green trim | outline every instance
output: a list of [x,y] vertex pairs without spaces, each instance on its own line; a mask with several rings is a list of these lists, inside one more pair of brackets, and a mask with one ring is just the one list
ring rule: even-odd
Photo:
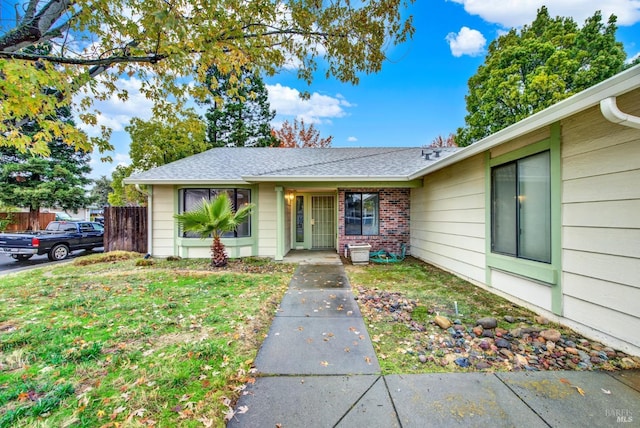
[[[490,151],[485,152],[485,218],[486,284],[491,286],[491,270],[496,269],[542,282],[551,287],[551,309],[554,314],[562,315],[561,257],[562,245],[561,241],[562,229],[561,206],[562,201],[561,196],[562,179],[561,174],[561,131],[560,122],[551,125],[551,136],[546,139],[496,157],[491,159]],[[546,150],[550,151],[551,197],[551,263],[549,264],[497,254],[491,251],[491,167],[506,163],[541,152]]]
[[[174,213],[179,213],[180,205],[179,191],[183,189],[203,189],[218,188],[223,189],[227,188],[232,189],[249,189],[251,192],[251,202],[256,205],[251,214],[251,236],[238,238],[222,238],[222,242],[226,249],[230,258],[239,258],[241,249],[250,246],[252,255],[258,255],[258,211],[257,203],[258,197],[258,185],[238,185],[196,184],[192,185],[177,185],[173,186],[174,203]],[[186,259],[188,248],[210,248],[211,244],[210,240],[197,238],[187,238],[180,236],[180,232],[178,222],[174,220],[174,253]]]
[[280,261],[284,259],[285,237],[285,199],[284,188],[281,186],[275,186],[276,196],[276,249],[275,260]]

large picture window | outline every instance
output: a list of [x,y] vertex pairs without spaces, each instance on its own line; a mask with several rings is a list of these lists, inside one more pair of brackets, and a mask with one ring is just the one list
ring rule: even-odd
[[492,252],[545,263],[551,263],[551,201],[550,152],[546,151],[491,168],[491,246]]
[[345,235],[363,235],[367,236],[379,234],[379,195],[375,193],[345,192]]
[[[251,196],[250,189],[245,189],[237,188],[235,189],[213,188],[207,189],[180,189],[180,213],[188,211],[197,207],[203,199],[209,201],[216,198],[219,194],[223,193],[227,194],[232,204],[234,210],[250,203]],[[242,223],[233,231],[225,233],[222,237],[231,238],[247,237],[251,236],[251,216],[249,216],[246,221]],[[196,237],[196,234],[183,232],[183,237]]]

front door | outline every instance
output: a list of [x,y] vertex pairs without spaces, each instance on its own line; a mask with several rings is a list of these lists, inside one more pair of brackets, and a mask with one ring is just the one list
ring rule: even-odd
[[295,196],[295,201],[293,209],[293,240],[294,238],[293,248],[302,249],[335,249],[336,227],[335,197],[331,195],[321,195],[299,194]]
[[335,236],[336,232],[335,221],[334,196],[312,196],[311,208],[312,248],[317,249],[331,249],[335,248]]

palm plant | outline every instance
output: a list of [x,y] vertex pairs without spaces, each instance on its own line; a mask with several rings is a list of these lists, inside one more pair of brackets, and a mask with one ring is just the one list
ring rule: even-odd
[[217,267],[222,267],[227,265],[228,257],[220,237],[225,233],[232,231],[240,224],[246,220],[255,204],[249,204],[239,209],[234,212],[231,202],[226,193],[221,193],[214,199],[210,201],[203,199],[201,204],[200,204],[192,210],[174,216],[182,228],[186,232],[193,232],[197,234],[203,239],[213,236],[213,240],[211,249],[212,259],[212,266]]

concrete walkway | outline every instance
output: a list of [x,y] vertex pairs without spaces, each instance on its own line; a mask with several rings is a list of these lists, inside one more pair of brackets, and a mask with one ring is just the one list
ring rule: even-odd
[[339,264],[301,264],[297,268],[268,335],[257,356],[255,364],[259,373],[255,383],[248,386],[236,407],[236,414],[227,427],[427,427],[466,427],[471,426],[494,427],[608,427],[640,427],[640,371],[614,372],[532,372],[500,373],[455,373],[381,376],[379,364],[343,267]]

